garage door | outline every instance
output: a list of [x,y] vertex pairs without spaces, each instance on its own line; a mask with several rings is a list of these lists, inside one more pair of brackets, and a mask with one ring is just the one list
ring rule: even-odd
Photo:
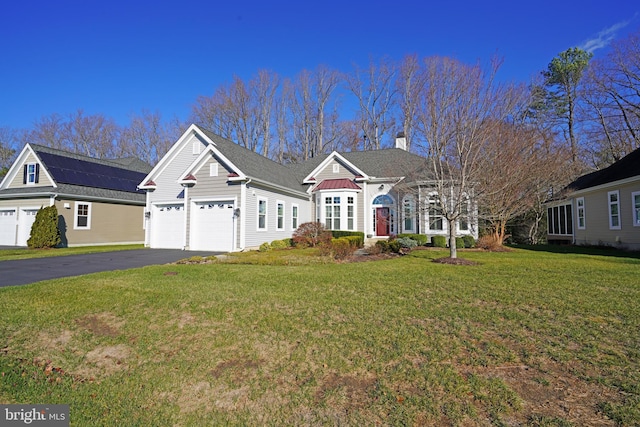
[[152,225],[150,240],[150,247],[155,248],[178,249],[182,249],[184,245],[185,210],[183,204],[164,204],[154,206],[151,219]]
[[214,202],[198,202],[193,205],[191,219],[192,231],[190,245],[190,250],[201,250],[222,251],[227,252],[233,250],[235,229],[234,224],[234,205],[233,201],[216,201]]
[[16,231],[17,217],[15,209],[0,209],[0,245],[5,245],[14,246],[16,243]]
[[20,209],[20,214],[18,220],[18,235],[17,246],[27,246],[27,242],[30,237],[31,231],[32,226],[35,221],[38,209]]

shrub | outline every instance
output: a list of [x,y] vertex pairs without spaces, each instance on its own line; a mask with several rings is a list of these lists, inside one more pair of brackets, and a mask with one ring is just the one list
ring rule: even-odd
[[259,250],[261,252],[266,252],[271,250],[271,246],[269,242],[265,242],[260,245]]
[[360,248],[364,246],[364,236],[352,235],[350,236],[341,237],[341,239],[345,239],[350,242],[351,245],[356,249]]
[[479,238],[476,243],[476,247],[487,250],[492,251],[502,250],[502,246],[496,237],[492,235],[484,235]]
[[463,238],[461,237],[457,237],[455,238],[456,244],[456,248],[465,248],[465,242]]
[[[341,238],[333,239],[331,242],[331,247],[334,258],[340,260],[345,259],[350,256],[355,252],[356,248],[347,237],[343,237]],[[357,236],[350,236],[353,237],[359,237]]]
[[431,239],[432,246],[437,247],[443,248],[447,247],[447,239],[445,236],[437,235],[436,236],[432,236]]
[[58,227],[58,212],[56,206],[44,207],[40,208],[36,215],[36,217],[31,229],[31,235],[27,242],[28,248],[52,248],[58,246],[61,242],[61,236]]
[[402,247],[401,243],[397,240],[390,240],[389,242],[389,246],[390,252],[396,253],[400,253]]
[[465,248],[471,248],[475,247],[475,239],[470,235],[465,235],[463,236],[464,244]]
[[385,240],[377,240],[375,244],[375,245],[378,249],[379,247],[380,253],[387,253],[391,251],[389,244],[389,241]]
[[306,247],[315,247],[322,244],[330,244],[332,236],[331,232],[325,229],[324,225],[318,222],[308,222],[300,225],[294,233],[292,238],[295,246]]
[[407,249],[411,249],[417,246],[419,246],[418,245],[417,241],[412,238],[408,237],[401,237],[396,240],[397,243],[403,248]]
[[290,247],[290,245],[287,240],[289,240],[290,239],[286,239],[282,240],[275,240],[270,243],[271,249],[284,249]]
[[428,241],[428,237],[424,234],[411,234],[408,233],[404,234],[398,234],[398,239],[405,238],[409,238],[413,240],[420,246],[426,246]]

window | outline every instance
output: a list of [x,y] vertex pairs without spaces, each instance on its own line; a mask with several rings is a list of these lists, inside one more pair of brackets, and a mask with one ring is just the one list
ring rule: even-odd
[[609,215],[609,225],[610,229],[621,229],[620,220],[620,215],[619,192],[617,191],[613,191],[608,193]]
[[414,202],[413,197],[408,196],[404,198],[403,205],[403,217],[404,215],[403,230],[406,232],[415,232],[414,225]]
[[442,231],[443,229],[443,220],[442,209],[439,197],[435,196],[429,200],[428,209],[428,222],[429,230]]
[[74,229],[90,229],[91,227],[90,215],[91,211],[91,204],[84,202],[76,202],[75,208]]
[[462,202],[460,209],[460,216],[458,220],[458,229],[461,231],[468,231],[470,223],[469,216],[470,211],[469,206],[470,201],[467,199]]
[[572,211],[572,207],[571,203],[566,205],[561,205],[548,208],[548,234],[555,235],[573,235]]
[[292,219],[292,229],[295,230],[298,228],[298,213],[299,209],[298,205],[292,205],[291,217]]
[[201,150],[201,144],[198,139],[194,139],[192,143],[192,154],[196,155],[200,154]]
[[325,227],[329,230],[340,230],[340,208],[341,198],[338,196],[331,197],[325,197]]
[[577,211],[577,225],[578,229],[585,229],[586,224],[585,221],[585,202],[583,197],[576,199]]
[[636,192],[632,193],[632,199],[633,219],[633,225],[636,226],[640,226],[640,192]]
[[210,177],[217,177],[218,175],[218,163],[214,163],[210,164]]
[[258,230],[266,230],[267,228],[267,200],[265,199],[260,198],[259,200],[258,198]]
[[333,173],[338,173],[340,172],[340,168],[339,164],[335,163],[333,165]]
[[277,230],[283,230],[284,228],[284,213],[285,207],[284,202],[278,201],[277,204]]
[[350,230],[354,230],[354,219],[355,215],[354,210],[355,212],[354,197],[352,196],[348,196],[347,199],[347,229]]
[[25,164],[24,168],[23,183],[26,184],[34,184],[38,183],[39,179],[39,164],[35,163]]

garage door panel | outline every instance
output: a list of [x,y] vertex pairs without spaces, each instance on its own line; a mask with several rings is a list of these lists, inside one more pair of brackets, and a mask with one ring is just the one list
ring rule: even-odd
[[211,201],[209,202],[198,202],[193,205],[191,220],[192,231],[190,245],[190,249],[195,250],[232,251],[234,246],[234,235],[235,231],[234,222],[234,201]]
[[31,234],[31,230],[37,214],[39,209],[21,209],[19,218],[18,223],[18,235],[17,246],[27,246],[27,242]]
[[154,206],[152,214],[152,226],[150,244],[151,248],[178,249],[182,249],[184,245],[184,228],[185,212],[183,204],[166,204]]
[[0,209],[0,245],[5,245],[14,246],[16,243],[17,214],[16,209]]

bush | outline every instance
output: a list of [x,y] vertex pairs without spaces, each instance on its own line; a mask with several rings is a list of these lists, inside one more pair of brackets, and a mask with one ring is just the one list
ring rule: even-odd
[[380,253],[387,253],[391,251],[389,244],[389,241],[385,240],[377,240],[374,247],[379,248]]
[[413,240],[420,246],[426,246],[428,241],[428,237],[424,234],[411,234],[408,233],[404,234],[398,234],[398,239],[407,238],[409,238]]
[[44,207],[40,208],[36,215],[36,217],[31,229],[31,235],[27,242],[28,247],[33,249],[40,248],[53,248],[57,246],[61,243],[61,236],[58,227],[58,212],[56,206]]
[[445,236],[437,235],[431,237],[431,243],[433,247],[438,247],[443,248],[447,247],[447,239]]
[[[352,243],[346,236],[341,238],[333,239],[331,242],[331,248],[333,256],[336,259],[341,260],[345,259],[353,254],[357,248]],[[359,236],[351,236],[356,238]]]
[[308,222],[300,225],[293,235],[292,239],[295,246],[306,247],[315,247],[324,244],[330,245],[332,236],[331,232],[325,229],[324,225],[318,222]]
[[464,241],[464,247],[467,248],[471,248],[475,247],[476,241],[475,243],[475,239],[470,235],[465,235],[462,237]]
[[270,243],[271,249],[283,249],[287,248],[291,246],[288,241],[291,239],[284,239],[282,240],[275,240]]
[[352,235],[350,236],[341,237],[340,239],[345,239],[350,242],[351,245],[356,249],[360,248],[364,246],[364,236]]
[[271,246],[269,242],[265,242],[260,245],[259,250],[261,252],[266,252],[271,250]]
[[476,243],[476,247],[487,250],[492,251],[498,251],[502,249],[502,245],[499,242],[497,238],[492,235],[485,235],[478,238]]
[[461,237],[456,237],[455,240],[456,244],[456,248],[465,248],[465,242],[463,238]]
[[400,253],[402,247],[401,243],[397,240],[390,240],[389,242],[389,246],[390,252],[396,253]]
[[396,240],[397,243],[403,248],[408,249],[412,249],[417,246],[418,246],[418,242],[412,238],[408,237],[401,237]]

